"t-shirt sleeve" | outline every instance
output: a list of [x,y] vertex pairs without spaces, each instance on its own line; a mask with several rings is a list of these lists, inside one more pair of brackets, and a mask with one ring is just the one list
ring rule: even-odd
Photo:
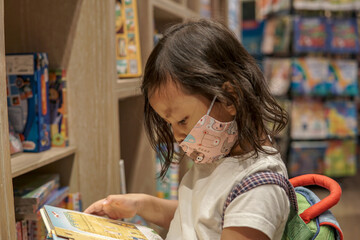
[[276,231],[280,231],[281,227],[283,232],[287,220],[290,209],[290,205],[288,197],[284,189],[279,186],[271,184],[272,185],[265,185],[259,186],[237,197],[230,203],[225,212],[224,221],[224,228],[229,227],[248,227],[256,229],[267,235],[270,239],[274,239]]

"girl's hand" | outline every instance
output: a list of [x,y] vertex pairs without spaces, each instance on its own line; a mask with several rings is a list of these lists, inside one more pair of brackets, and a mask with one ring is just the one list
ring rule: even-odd
[[138,210],[138,204],[140,196],[139,194],[126,194],[122,195],[110,195],[106,198],[98,201],[90,205],[84,212],[90,214],[101,216],[107,216],[112,219],[131,218],[137,214]]

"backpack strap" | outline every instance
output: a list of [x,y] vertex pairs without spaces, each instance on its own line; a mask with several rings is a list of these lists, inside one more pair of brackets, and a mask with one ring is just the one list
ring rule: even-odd
[[252,189],[262,185],[269,184],[275,184],[283,188],[289,198],[291,205],[296,212],[298,211],[297,201],[295,192],[294,188],[287,178],[282,175],[278,173],[272,172],[257,172],[245,178],[233,187],[226,200],[224,204],[222,216],[222,221],[221,225],[223,229],[225,211],[229,204],[238,196]]

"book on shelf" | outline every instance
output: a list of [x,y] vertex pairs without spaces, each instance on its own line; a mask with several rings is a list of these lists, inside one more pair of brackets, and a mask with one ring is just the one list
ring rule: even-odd
[[263,21],[248,20],[242,22],[242,35],[241,33],[242,39],[242,43],[245,49],[252,55],[258,56],[262,54],[261,49],[264,27],[265,22]]
[[155,240],[161,240],[162,238],[152,229],[139,225],[111,219],[66,209],[45,205],[40,211],[47,230],[49,238],[58,239],[88,240],[103,239],[124,239]]
[[336,138],[353,137],[357,135],[358,130],[357,123],[357,109],[355,103],[351,101],[338,100],[336,101],[327,101],[325,104],[327,111],[326,117],[328,129],[328,136]]
[[306,52],[304,53],[313,52],[322,52],[326,51],[327,43],[327,30],[326,19],[322,17],[307,17],[309,18],[301,17],[297,17],[294,21],[294,39],[293,37],[294,42],[293,44],[295,52]]
[[269,89],[271,94],[275,96],[285,96],[288,92],[290,87],[291,61],[289,58],[266,58],[265,57],[263,67],[264,65],[264,74],[265,78],[268,82]]
[[322,174],[323,172],[323,166],[324,158],[327,147],[327,142],[323,141],[296,141],[291,143],[289,158],[289,173],[292,177],[305,174],[313,174],[311,173]]
[[290,16],[283,16],[275,18],[276,23],[274,35],[274,41],[273,52],[276,54],[288,54],[290,51],[290,43],[292,28],[292,20]]
[[326,118],[326,110],[324,105],[321,101],[313,99],[296,99],[292,102],[291,119],[291,137],[294,139],[323,139],[327,138],[328,134]]
[[[49,195],[44,203],[37,208],[34,212],[30,213],[27,211],[24,213],[16,213],[15,215],[16,219],[37,220],[39,220],[39,212],[38,212],[41,207],[46,204],[47,205],[63,207],[67,207],[67,199],[69,194],[69,188],[70,187],[66,186],[65,187],[61,187],[52,191]],[[29,209],[29,207],[33,208],[31,206],[27,206]]]
[[15,219],[22,224],[23,228],[17,228],[17,234],[23,237],[19,239],[44,239],[46,236],[46,232],[41,220],[39,209],[45,204],[50,204],[56,206],[64,202],[68,192],[69,187],[65,187],[59,188],[59,174],[30,174],[18,177],[14,179],[14,191],[15,195],[14,199],[15,209]]
[[59,187],[60,178],[59,174],[31,174],[19,177],[14,179],[13,183],[14,187],[14,193],[15,213],[21,214],[32,213],[36,212],[41,205],[44,204],[50,194]]
[[328,73],[329,63],[326,58],[310,57],[302,57],[300,58],[294,58],[292,63],[291,80],[291,93],[294,95],[308,95],[323,96],[328,94],[331,85],[328,81]]
[[116,37],[116,53],[117,73],[119,78],[138,77],[142,75],[142,68],[140,48],[139,26],[138,22],[137,5],[137,0],[115,0],[115,11],[116,21],[115,25]]
[[339,19],[331,18],[333,19],[328,19],[327,24],[327,49],[332,53],[350,53],[354,54],[358,53],[360,48],[359,43],[359,36],[357,23],[356,18],[349,18]]
[[329,141],[325,156],[324,165],[324,174],[328,176],[335,177],[355,176],[357,170],[356,157],[356,151],[357,153],[356,147],[357,143],[355,139],[351,139],[347,140],[333,140]]
[[331,59],[329,62],[328,74],[329,80],[328,80],[331,85],[331,94],[338,96],[358,96],[358,64],[356,60],[346,59]]

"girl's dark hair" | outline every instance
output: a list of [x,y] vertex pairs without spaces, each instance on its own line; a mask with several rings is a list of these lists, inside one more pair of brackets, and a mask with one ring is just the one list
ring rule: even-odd
[[[167,81],[173,81],[184,91],[190,94],[200,94],[212,100],[215,95],[219,101],[234,105],[236,109],[236,118],[238,129],[238,142],[242,150],[246,152],[254,151],[257,156],[259,152],[275,155],[274,151],[268,151],[262,147],[268,135],[272,137],[280,132],[288,122],[288,115],[279,105],[269,92],[267,84],[253,57],[246,51],[237,38],[227,27],[217,21],[201,19],[197,21],[191,21],[175,25],[167,29],[162,38],[155,47],[147,60],[141,88],[145,99],[144,113],[145,117],[145,127],[152,147],[161,154],[164,159],[160,176],[164,176],[172,161],[174,153],[174,144],[175,140],[170,127],[154,110],[149,103],[149,96],[156,90],[165,85]],[[231,85],[231,92],[227,88]]]

